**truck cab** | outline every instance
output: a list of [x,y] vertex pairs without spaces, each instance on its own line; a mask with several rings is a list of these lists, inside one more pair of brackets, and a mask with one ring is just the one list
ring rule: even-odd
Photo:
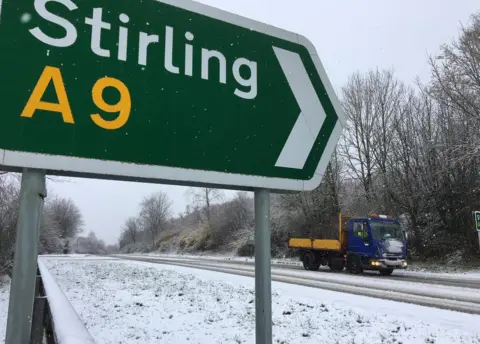
[[394,269],[404,269],[407,267],[406,256],[406,240],[399,222],[388,216],[372,214],[371,216],[363,218],[348,218],[347,225],[343,229],[347,231],[346,240],[346,267],[347,271],[357,274],[365,270],[374,270],[378,271],[383,275],[391,275]]

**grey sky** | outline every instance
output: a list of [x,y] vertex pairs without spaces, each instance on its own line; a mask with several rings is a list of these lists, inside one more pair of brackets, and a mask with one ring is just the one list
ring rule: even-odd
[[[202,0],[203,3],[304,35],[314,43],[332,84],[337,91],[346,82],[349,75],[357,71],[364,72],[371,68],[394,68],[397,76],[405,82],[412,82],[417,75],[424,81],[428,80],[427,55],[436,53],[441,44],[450,42],[458,33],[462,23],[467,23],[470,15],[480,10],[480,3],[476,0],[399,0],[395,1],[383,0],[343,0],[337,1],[313,0]],[[187,202],[184,195],[186,188],[182,187],[81,179],[64,179],[69,182],[57,183],[49,183],[51,191],[57,195],[72,198],[81,209],[86,223],[86,231],[92,230],[109,244],[115,242],[125,219],[138,213],[139,209],[138,205],[142,198],[160,190],[166,191],[174,202],[173,209],[176,214],[183,211]]]

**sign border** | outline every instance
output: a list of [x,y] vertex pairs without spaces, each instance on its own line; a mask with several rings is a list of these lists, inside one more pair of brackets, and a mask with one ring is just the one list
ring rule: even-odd
[[1,23],[1,17],[3,2],[3,0],[0,0],[0,25]]
[[[308,180],[268,177],[173,167],[135,164],[116,161],[102,160],[6,150],[0,149],[0,165],[10,171],[21,172],[22,168],[44,169],[48,173],[57,175],[81,177],[133,181],[144,181],[177,185],[210,185],[219,187],[251,190],[258,188],[287,191],[309,191],[315,189],[320,183],[346,122],[345,116],[339,101],[321,62],[315,47],[306,37],[276,27],[191,0],[151,0],[156,1],[218,20],[302,45],[306,47],[328,95],[338,118],[320,160],[313,177]],[[1,4],[3,0],[0,0],[0,16],[1,14]]]

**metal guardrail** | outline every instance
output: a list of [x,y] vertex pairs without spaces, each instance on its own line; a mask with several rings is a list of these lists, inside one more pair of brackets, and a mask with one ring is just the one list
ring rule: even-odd
[[53,277],[39,257],[37,262],[38,266],[36,280],[34,307],[33,312],[31,338],[30,343],[35,344],[95,344],[95,341],[74,309],[55,281]]

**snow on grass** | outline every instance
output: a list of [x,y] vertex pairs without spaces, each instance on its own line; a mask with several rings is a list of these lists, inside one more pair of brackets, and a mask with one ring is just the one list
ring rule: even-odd
[[45,266],[42,260],[38,260],[38,266],[42,279],[44,290],[48,300],[48,304],[54,325],[55,336],[58,343],[72,343],[94,344],[95,342],[91,335],[85,327],[82,321],[62,291],[57,284],[54,277]]
[[[199,253],[198,255],[182,254],[152,252],[150,253],[138,253],[126,254],[127,256],[138,257],[161,258],[163,259],[168,258],[172,259],[203,260],[223,261],[244,262],[253,264],[255,260],[254,257],[243,257],[228,255],[220,255],[222,254],[214,255],[204,255]],[[291,265],[302,266],[302,263],[297,256],[294,258],[272,258],[272,264],[285,265]]]
[[[199,270],[141,262],[107,260],[99,261],[91,260],[43,258],[47,266],[98,343],[254,343],[255,321],[254,282],[252,278]],[[480,322],[480,317],[471,315],[362,297],[273,282],[273,329],[274,343],[358,343],[438,343],[480,343],[480,338],[476,325]]]
[[87,254],[47,254],[45,255],[39,255],[40,257],[53,258],[57,258],[76,259],[80,259],[84,260],[87,259],[100,260],[105,259],[109,260],[116,259],[116,258],[108,256],[93,255]]

